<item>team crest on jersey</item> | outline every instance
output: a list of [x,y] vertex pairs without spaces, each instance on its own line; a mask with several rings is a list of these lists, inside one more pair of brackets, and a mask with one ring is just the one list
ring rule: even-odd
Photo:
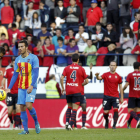
[[21,66],[21,70],[24,71],[25,69],[25,67]]
[[111,75],[108,77],[111,78]]
[[27,62],[30,62],[30,59],[28,59]]
[[117,78],[117,76],[114,77]]

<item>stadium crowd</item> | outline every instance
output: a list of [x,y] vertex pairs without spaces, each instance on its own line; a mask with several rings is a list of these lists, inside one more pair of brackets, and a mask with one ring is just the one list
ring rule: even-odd
[[[140,37],[139,39],[140,31],[140,0],[0,0],[0,47],[3,47],[5,50],[5,55],[12,55],[17,56],[19,55],[18,48],[18,42],[23,39],[26,39],[28,43],[28,52],[38,55],[39,61],[39,66],[51,66],[52,64],[56,64],[59,66],[66,66],[72,64],[71,58],[72,54],[79,53],[80,57],[80,63],[84,66],[92,64],[94,66],[109,66],[110,61],[114,60],[118,62],[120,66],[131,66],[136,60],[140,63]],[[11,61],[11,56],[1,58],[0,63],[0,67],[4,67],[8,66]],[[117,55],[120,53],[126,55]],[[102,54],[108,54],[106,55],[100,55]]]

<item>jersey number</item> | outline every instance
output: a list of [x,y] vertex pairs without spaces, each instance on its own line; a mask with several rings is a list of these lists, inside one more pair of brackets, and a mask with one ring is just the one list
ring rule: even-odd
[[75,82],[76,78],[76,71],[75,70],[71,73],[70,78],[74,80],[72,81]]
[[139,86],[140,88],[140,77],[136,78],[138,77],[134,77],[134,85],[136,88],[138,84]]

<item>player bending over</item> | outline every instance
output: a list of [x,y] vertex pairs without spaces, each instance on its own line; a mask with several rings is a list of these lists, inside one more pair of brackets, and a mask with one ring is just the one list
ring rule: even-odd
[[21,112],[21,118],[24,129],[25,130],[18,134],[29,134],[28,127],[28,119],[26,111],[26,107],[28,109],[30,114],[34,120],[35,124],[36,133],[38,134],[41,131],[39,123],[37,117],[36,111],[33,107],[32,105],[35,99],[37,86],[37,81],[39,70],[39,61],[37,57],[37,56],[27,52],[28,48],[28,46],[27,41],[23,40],[18,43],[18,49],[21,55],[16,58],[15,63],[14,69],[14,73],[9,86],[7,90],[5,91],[8,93],[10,93],[12,88],[18,77],[19,73],[20,73],[19,81],[18,94],[18,100],[17,104],[21,105],[20,106]]
[[[62,95],[64,91],[63,81],[65,76],[66,78],[67,76],[66,81],[66,87],[65,85],[66,93],[66,98],[68,106],[68,108],[66,112],[66,122],[69,122],[70,119],[70,123],[68,124],[66,124],[66,129],[71,130],[72,130],[72,127],[76,120],[76,116],[77,110],[80,104],[81,97],[82,87],[83,86],[87,84],[88,84],[88,79],[86,74],[84,68],[78,65],[79,59],[79,58],[78,54],[73,54],[72,57],[73,64],[70,65],[66,67],[65,68],[61,77],[61,81],[60,79],[62,90]],[[83,83],[82,84],[84,78],[85,82]],[[72,108],[72,114],[70,113],[71,111]]]
[[[126,81],[126,83],[124,87],[123,86],[123,91],[125,91],[125,90],[128,86],[129,84],[129,91],[128,106],[128,113],[129,111],[130,115],[132,118],[133,120],[133,118],[137,121],[136,128],[140,128],[140,71],[139,73],[140,63],[138,62],[134,62],[133,64],[134,72],[128,74]],[[128,121],[127,124],[129,129],[131,122]],[[134,110],[136,107],[136,113]]]
[[[17,105],[18,93],[18,85],[19,77],[18,77],[16,82],[12,88],[10,93],[7,93],[6,103],[7,103],[8,112],[8,116],[10,120],[11,124],[10,123],[10,128],[13,128],[13,124],[12,113],[14,109],[16,112],[14,115],[15,115],[14,117],[15,125],[15,129],[19,129],[17,128],[21,125],[20,112],[20,105]],[[4,88],[4,87],[6,79],[7,79],[8,83],[8,87],[9,85],[13,75],[14,71],[15,58],[12,58],[11,67],[11,68],[6,69],[5,74],[4,72],[4,77],[1,84],[1,88],[5,89]],[[15,106],[15,109],[14,108]]]
[[120,95],[121,93],[121,98],[120,100],[122,104],[123,102],[123,94],[122,83],[122,79],[120,75],[116,73],[117,63],[115,61],[111,61],[110,64],[109,69],[110,67],[110,72],[105,73],[101,76],[99,76],[99,73],[95,73],[97,80],[102,80],[103,78],[104,82],[104,90],[103,107],[104,112],[103,114],[105,121],[105,129],[108,129],[109,119],[108,121],[109,111],[110,111],[112,106],[113,106],[114,113],[113,117],[113,121],[114,119],[113,127],[111,128],[116,129],[116,126],[118,118],[119,99],[118,85],[119,85]]

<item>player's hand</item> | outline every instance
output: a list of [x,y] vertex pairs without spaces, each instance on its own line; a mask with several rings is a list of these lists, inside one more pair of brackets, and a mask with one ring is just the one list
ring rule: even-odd
[[64,95],[64,91],[66,90],[62,89],[61,93],[62,91],[62,95]]
[[4,86],[0,86],[0,89],[4,89]]
[[123,102],[123,98],[120,99],[121,105]]
[[27,93],[30,94],[32,92],[33,88],[33,86],[31,84],[30,86],[27,90]]
[[92,69],[93,64],[91,62],[90,65],[90,69]]
[[95,76],[98,77],[99,75],[99,73],[95,73]]
[[10,93],[12,91],[9,89],[5,89],[6,94],[7,93]]

